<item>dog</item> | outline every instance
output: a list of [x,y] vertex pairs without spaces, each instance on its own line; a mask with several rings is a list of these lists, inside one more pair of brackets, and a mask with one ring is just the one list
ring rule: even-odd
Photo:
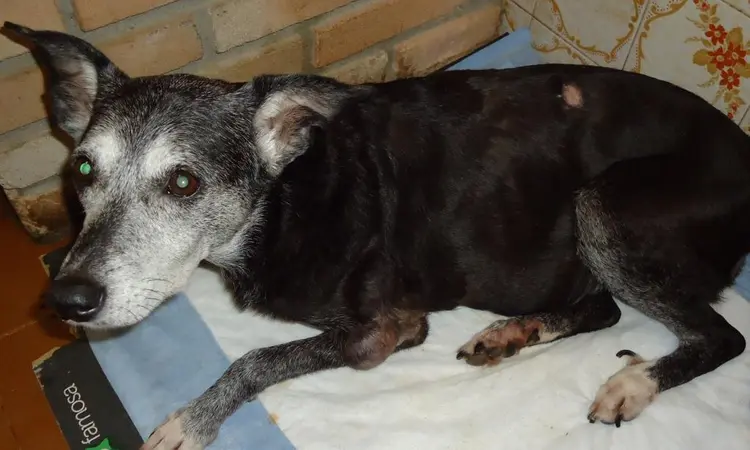
[[475,366],[494,365],[527,347],[613,326],[621,316],[614,297],[667,326],[680,340],[674,353],[649,361],[626,349],[619,353],[628,363],[600,387],[587,413],[589,421],[617,425],[635,418],[661,393],[715,369],[745,351],[744,337],[711,307],[733,280],[750,246],[750,139],[736,124],[698,96],[668,82],[615,69],[553,64],[502,70],[450,71],[391,82],[353,85],[314,75],[262,75],[240,84],[182,74],[130,78],[91,44],[70,35],[5,23],[5,31],[30,46],[47,74],[52,122],[76,142],[69,169],[86,215],[82,228],[46,297],[63,321],[89,328],[131,327],[178,291],[201,261],[217,266],[241,305],[277,319],[304,323],[321,330],[315,337],[249,352],[234,362],[206,392],[168,417],[145,442],[143,449],[200,449],[212,443],[226,418],[269,386],[301,375],[338,368],[373,369],[394,353],[421,345],[428,333],[428,314],[461,306],[491,311],[509,318],[492,323],[457,350],[457,358]]

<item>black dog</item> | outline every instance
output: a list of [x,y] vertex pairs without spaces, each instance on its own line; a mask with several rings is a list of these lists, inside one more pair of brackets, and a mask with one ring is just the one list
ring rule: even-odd
[[179,288],[202,259],[217,264],[241,303],[271,316],[317,326],[322,332],[313,338],[253,351],[234,362],[225,374],[200,397],[176,413],[150,437],[145,449],[202,448],[214,439],[223,421],[245,402],[273,384],[307,373],[347,366],[362,369],[374,368],[391,354],[423,343],[428,331],[427,314],[463,305],[514,317],[491,325],[461,348],[457,356],[474,365],[494,364],[527,346],[611,326],[621,317],[613,296],[661,322],[679,337],[679,347],[669,355],[649,362],[626,350],[630,364],[604,383],[588,412],[590,420],[616,424],[636,417],[657,394],[711,371],[744,351],[745,339],[710,306],[732,282],[737,265],[750,249],[750,140],[737,125],[697,96],[671,84],[640,75],[596,67],[548,65],[498,71],[459,71],[374,85],[349,86],[320,76],[262,76],[239,85],[182,74],[130,79],[92,46],[71,36],[6,24],[6,28],[33,42],[43,65],[49,70],[54,120],[77,141],[72,168],[87,216],[85,225],[50,292],[50,301],[66,320],[92,328],[135,324]]

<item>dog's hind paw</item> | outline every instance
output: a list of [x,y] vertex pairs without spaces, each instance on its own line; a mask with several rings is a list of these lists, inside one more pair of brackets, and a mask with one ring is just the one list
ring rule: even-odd
[[588,419],[590,423],[601,422],[607,424],[613,424],[619,428],[622,421],[629,421],[637,417],[654,399],[658,392],[658,383],[649,376],[648,370],[651,366],[651,362],[643,362],[643,359],[631,352],[619,352],[617,356],[630,356],[629,365],[610,377],[608,381],[599,388],[596,397],[589,410]]
[[496,321],[476,335],[458,350],[457,359],[463,359],[469,364],[475,366],[496,365],[505,357],[515,355],[523,347],[540,342],[540,335],[543,329],[543,325],[539,320],[531,319],[505,319]]
[[202,436],[198,433],[187,431],[191,428],[186,425],[186,408],[169,415],[168,419],[157,428],[139,450],[203,450],[208,444],[214,440],[215,436]]

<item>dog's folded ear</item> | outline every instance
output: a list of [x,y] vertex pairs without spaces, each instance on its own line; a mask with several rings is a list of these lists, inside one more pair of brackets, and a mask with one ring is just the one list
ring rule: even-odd
[[319,101],[301,94],[292,94],[281,91],[272,94],[264,100],[255,115],[254,124],[258,151],[269,173],[273,176],[279,175],[285,167],[309,148],[312,143],[313,135],[313,128],[318,127],[323,128],[327,121],[326,115],[331,112]]
[[127,80],[127,76],[110,61],[107,57],[86,41],[65,33],[52,31],[38,31],[6,21],[2,30],[16,38],[20,44],[30,46],[32,52],[46,72],[52,119],[54,123],[78,142],[88,127],[95,101],[115,89]]

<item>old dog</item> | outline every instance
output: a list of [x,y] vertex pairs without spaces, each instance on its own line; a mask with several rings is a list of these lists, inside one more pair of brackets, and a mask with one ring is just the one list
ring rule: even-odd
[[252,351],[237,360],[205,393],[169,417],[147,440],[144,449],[198,449],[212,443],[225,419],[267,387],[304,374],[345,367],[370,370],[397,352],[422,344],[428,333],[428,313],[464,305],[510,317],[490,324],[457,350],[457,358],[473,365],[494,365],[529,346],[615,325],[621,315],[614,297],[666,325],[680,340],[673,353],[651,361],[623,349],[628,364],[602,384],[582,418],[617,426],[638,416],[659,394],[713,370],[745,351],[744,337],[710,306],[731,283],[750,245],[750,140],[738,126],[701,98],[667,82],[614,69],[553,64],[506,70],[459,71],[376,84],[351,85],[315,75],[264,75],[240,84],[182,74],[131,78],[89,43],[69,35],[6,23],[5,31],[30,46],[47,74],[52,121],[75,140],[69,170],[86,214],[83,227],[46,297],[63,320],[92,329],[133,326],[181,288],[195,268],[204,260],[218,268],[242,305],[281,320],[303,322],[321,330],[312,338]]

